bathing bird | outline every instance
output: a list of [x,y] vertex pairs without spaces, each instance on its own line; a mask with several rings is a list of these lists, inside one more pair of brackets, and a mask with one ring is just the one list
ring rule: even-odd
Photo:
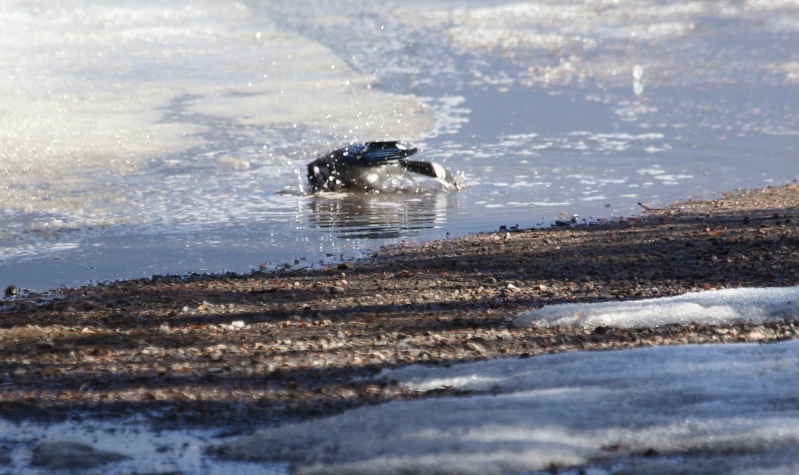
[[458,184],[453,176],[442,166],[436,163],[410,160],[406,159],[419,151],[404,142],[394,141],[381,141],[377,142],[353,143],[346,147],[334,150],[308,164],[307,175],[312,192],[325,191],[390,191],[407,171],[436,179],[449,189],[458,189]]

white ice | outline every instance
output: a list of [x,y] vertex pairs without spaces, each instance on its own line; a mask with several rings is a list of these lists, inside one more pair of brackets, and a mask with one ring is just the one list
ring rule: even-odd
[[[186,210],[220,209],[212,192],[213,183],[195,182],[189,194],[160,186],[161,179],[135,182],[134,178],[151,159],[156,161],[206,145],[220,151],[219,177],[271,158],[263,155],[284,142],[268,132],[302,124],[313,129],[324,146],[349,140],[355,135],[364,138],[415,138],[434,130],[436,119],[417,98],[378,91],[375,76],[355,71],[326,46],[280,27],[280,18],[272,18],[257,5],[202,0],[188,4],[151,0],[135,2],[98,2],[71,0],[50,4],[16,1],[0,3],[0,28],[5,34],[0,60],[7,74],[0,75],[0,96],[4,101],[0,118],[0,172],[4,186],[0,187],[0,207],[30,212],[67,213],[72,226],[149,222],[160,217],[172,218]],[[192,153],[176,162],[187,168],[201,160]],[[204,135],[221,128],[233,138]],[[269,146],[260,152],[253,149],[252,142]],[[225,210],[235,213],[237,205]],[[247,189],[248,198],[256,194]]]
[[[416,366],[384,372],[385,379],[420,393],[445,388],[472,392],[463,397],[434,397],[361,408],[327,419],[277,427],[226,442],[223,447],[233,457],[292,462],[296,473],[527,473],[559,467],[586,468],[589,473],[797,473],[799,465],[799,340],[778,343],[661,347],[630,350],[562,353],[522,359],[503,359],[439,368]],[[796,288],[706,292],[690,295],[697,302],[692,320],[703,319],[702,312],[710,309],[713,321],[771,318],[775,309],[786,309],[786,298],[795,298]],[[626,324],[624,304],[608,308],[604,321]],[[726,298],[734,311],[716,312]],[[675,298],[661,299],[666,309]],[[627,306],[635,310],[641,303],[632,301]],[[657,319],[655,326],[668,320]]]
[[[679,50],[704,43],[703,36],[715,26],[702,23],[702,19],[715,17],[731,21],[757,19],[752,28],[766,27],[793,33],[797,29],[795,2],[746,2],[741,4],[706,2],[658,2],[631,0],[620,2],[564,2],[560,0],[542,0],[536,2],[502,1],[478,6],[471,2],[406,2],[394,15],[411,24],[443,27],[453,45],[467,51],[488,51],[501,54],[526,69],[531,84],[561,84],[576,81],[596,80],[628,83],[637,97],[643,94],[649,84],[712,80],[738,66],[727,60],[723,73],[691,64]],[[786,74],[791,81],[792,62],[764,64],[765,68]],[[497,83],[497,78],[489,73],[477,76],[487,84]],[[663,53],[663,48],[678,52],[672,56]]]
[[595,328],[599,326],[609,326],[629,328],[662,326],[669,324],[717,324],[727,322],[760,321],[799,316],[799,287],[779,288],[738,288],[690,293],[672,297],[620,302],[580,303],[546,306],[540,309],[522,313],[513,321],[516,327],[528,327],[532,325],[544,327],[561,326],[580,326],[586,328]]

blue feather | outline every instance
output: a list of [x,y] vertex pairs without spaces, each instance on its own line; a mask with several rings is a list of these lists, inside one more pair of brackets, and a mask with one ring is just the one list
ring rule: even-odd
[[331,157],[338,158],[341,162],[353,165],[368,166],[381,165],[391,161],[395,161],[413,155],[417,150],[414,148],[410,148],[398,142],[370,142],[364,143],[352,144],[345,148],[337,150],[331,153]]

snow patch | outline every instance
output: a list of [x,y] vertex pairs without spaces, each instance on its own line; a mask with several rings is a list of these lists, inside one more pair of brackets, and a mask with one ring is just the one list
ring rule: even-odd
[[[570,467],[602,474],[632,468],[635,473],[704,473],[703,466],[717,473],[746,473],[766,469],[771,473],[795,473],[799,467],[799,410],[795,394],[799,389],[799,340],[770,344],[691,345],[612,351],[573,352],[522,359],[500,359],[441,368],[416,365],[382,372],[383,378],[422,395],[444,389],[474,392],[472,397],[442,397],[395,402],[353,410],[335,417],[262,430],[253,435],[234,438],[216,446],[222,455],[234,458],[292,463],[296,472],[310,474],[338,473],[383,474],[418,473],[521,473]],[[707,291],[675,297],[620,303],[557,305],[523,315],[548,316],[532,320],[549,325],[562,324],[650,326],[697,321],[709,323],[762,320],[795,315],[799,287]]]
[[[232,439],[218,446],[222,454],[235,458],[293,462],[296,473],[313,474],[336,473],[385,474],[414,473],[525,473],[557,467],[587,467],[594,473],[609,473],[608,469],[593,470],[613,464],[635,464],[635,473],[676,473],[706,465],[724,473],[747,473],[754,469],[768,468],[770,473],[791,473],[799,467],[799,410],[796,401],[799,377],[799,340],[767,345],[749,344],[664,347],[602,352],[575,352],[524,359],[508,359],[458,365],[446,369],[416,366],[384,372],[384,377],[419,393],[444,388],[491,392],[470,397],[446,397],[396,402],[358,409],[330,418],[263,430],[253,435]],[[662,454],[666,457],[639,457],[643,454]]]
[[741,288],[698,292],[671,297],[620,302],[580,303],[547,306],[537,310],[524,312],[515,319],[514,325],[518,327],[540,326],[544,327],[563,326],[580,326],[586,328],[605,326],[628,328],[661,326],[671,324],[687,324],[691,323],[714,324],[771,320],[799,315],[799,287],[780,288]]

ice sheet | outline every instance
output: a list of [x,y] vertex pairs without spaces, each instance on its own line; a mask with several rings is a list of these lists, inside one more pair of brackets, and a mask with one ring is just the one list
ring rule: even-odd
[[557,325],[590,328],[609,326],[626,328],[663,326],[669,324],[687,324],[691,323],[712,324],[739,322],[764,321],[799,316],[799,287],[779,288],[743,288],[696,292],[672,297],[619,302],[582,303],[551,305],[532,311],[524,312],[515,318],[514,325],[522,328],[532,326],[553,327]]
[[[554,0],[533,2],[498,1],[476,6],[467,1],[425,3],[423,7],[410,2],[398,9],[397,16],[410,24],[444,27],[451,42],[465,51],[484,51],[502,55],[527,70],[526,83],[550,85],[598,80],[610,84],[629,84],[637,97],[643,95],[648,85],[670,83],[691,84],[723,81],[725,77],[741,74],[747,64],[717,59],[709,64],[705,57],[700,65],[680,54],[686,47],[701,51],[708,47],[705,35],[722,34],[739,21],[757,17],[767,27],[789,32],[796,32],[796,11],[794,2],[752,2],[736,3],[686,2],[674,3],[633,0],[610,2],[565,2]],[[490,84],[497,82],[497,74],[481,70],[475,79]],[[767,59],[762,55],[754,55],[752,59]]]
[[[613,351],[577,352],[464,364],[442,369],[417,365],[382,372],[385,379],[422,394],[443,389],[474,395],[396,402],[353,410],[336,417],[268,429],[224,443],[222,451],[235,458],[293,462],[299,473],[525,473],[567,467],[591,468],[596,474],[628,469],[638,473],[689,472],[740,473],[766,469],[773,473],[793,473],[799,466],[799,407],[795,395],[799,387],[799,340],[772,344],[694,345]],[[558,305],[550,307],[571,319],[575,309],[597,309],[595,324],[650,326],[691,321],[716,323],[742,320],[764,321],[777,316],[795,315],[799,287],[709,291],[645,301],[587,305]],[[551,318],[547,324],[571,324]]]
[[384,373],[385,378],[422,393],[442,388],[484,392],[491,394],[397,402],[354,410],[332,418],[269,429],[225,443],[224,450],[233,457],[294,462],[297,473],[362,473],[366,474],[433,473],[489,474],[534,472],[560,467],[588,467],[595,473],[609,473],[614,467],[640,473],[708,473],[748,473],[752,470],[768,470],[772,473],[794,473],[799,467],[799,408],[796,401],[799,377],[799,341],[767,345],[752,344],[666,347],[606,352],[580,352],[458,365],[447,369],[414,366]]
[[[0,116],[0,207],[31,212],[66,213],[76,226],[145,221],[153,212],[141,212],[131,184],[116,177],[138,173],[149,158],[167,163],[169,156],[208,145],[221,149],[235,162],[261,161],[270,151],[252,149],[252,135],[268,136],[279,128],[310,127],[319,141],[345,141],[355,138],[414,138],[434,128],[435,119],[416,98],[373,90],[374,76],[356,72],[323,45],[283,29],[260,11],[257,15],[242,3],[203,1],[186,4],[160,1],[97,3],[69,0],[57,3],[12,1],[0,4],[0,29],[6,33],[0,63],[7,66],[0,83],[3,112]],[[184,167],[194,162],[190,157],[179,157]],[[148,183],[157,193],[159,183]]]

